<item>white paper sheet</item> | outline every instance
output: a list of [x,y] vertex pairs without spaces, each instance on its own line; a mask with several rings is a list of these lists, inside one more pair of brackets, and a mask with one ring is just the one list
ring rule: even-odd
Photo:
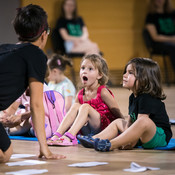
[[85,162],[81,163],[77,163],[68,165],[70,167],[90,167],[95,166],[109,164],[106,162]]
[[48,170],[46,169],[25,169],[27,170],[23,170],[11,172],[7,172],[6,174],[11,175],[29,175],[38,174],[42,174],[48,172]]
[[46,163],[46,161],[32,160],[26,160],[24,161],[10,162],[6,163],[6,165],[11,166],[26,166],[31,165],[44,164]]
[[24,158],[33,157],[37,155],[32,154],[12,154],[11,158],[10,159]]
[[133,161],[130,165],[130,168],[128,169],[123,169],[124,171],[131,172],[142,172],[148,170],[160,170],[160,168],[153,167],[149,167],[141,166],[138,164],[134,162]]

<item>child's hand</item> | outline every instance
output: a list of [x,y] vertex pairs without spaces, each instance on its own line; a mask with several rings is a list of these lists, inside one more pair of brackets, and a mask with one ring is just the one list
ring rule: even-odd
[[3,116],[0,118],[0,122],[2,123],[4,127],[10,127],[11,128],[17,126],[21,123],[21,115],[9,115],[9,114],[5,112]]

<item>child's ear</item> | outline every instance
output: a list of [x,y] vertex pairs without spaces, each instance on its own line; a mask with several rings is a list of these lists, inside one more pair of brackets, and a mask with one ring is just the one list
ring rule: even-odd
[[98,80],[102,78],[102,75],[98,75],[97,80],[98,78]]

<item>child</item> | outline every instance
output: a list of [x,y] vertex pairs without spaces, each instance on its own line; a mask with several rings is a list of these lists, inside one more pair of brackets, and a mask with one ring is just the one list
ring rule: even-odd
[[48,86],[50,90],[54,90],[59,92],[64,96],[65,100],[65,106],[66,112],[70,109],[71,105],[74,103],[75,95],[76,91],[74,86],[72,82],[64,75],[64,72],[66,68],[66,65],[72,66],[71,61],[70,59],[67,59],[61,56],[62,55],[57,55],[55,54],[48,62],[49,72],[49,76],[48,78],[50,82],[49,81]]
[[91,54],[86,56],[82,59],[80,71],[80,77],[82,84],[84,88],[80,90],[76,98],[75,102],[72,106],[63,120],[60,126],[57,131],[52,138],[47,141],[48,145],[76,145],[77,143],[76,135],[83,126],[88,124],[92,130],[93,133],[96,133],[102,130],[106,127],[114,120],[117,118],[122,118],[118,105],[113,96],[113,95],[105,86],[108,80],[108,68],[105,60],[100,56],[95,54]]
[[151,149],[156,147],[163,146],[167,145],[172,136],[172,132],[170,127],[169,120],[165,107],[164,103],[162,102],[166,97],[163,92],[161,82],[160,71],[159,67],[157,63],[150,59],[144,58],[135,58],[128,62],[125,68],[123,78],[123,87],[127,88],[133,92],[129,99],[129,118],[128,122],[123,119],[118,119],[112,122],[105,130],[98,134],[92,137],[85,137],[78,136],[78,138],[82,144],[86,147],[94,147],[98,151],[107,151],[115,149],[124,149],[133,148],[139,141],[143,148]]

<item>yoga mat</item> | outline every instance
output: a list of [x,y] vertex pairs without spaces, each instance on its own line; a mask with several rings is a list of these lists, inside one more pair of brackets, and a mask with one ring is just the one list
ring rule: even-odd
[[[153,149],[155,150],[175,150],[175,138],[171,138],[167,146],[163,147],[157,147]],[[139,148],[143,148],[140,146],[136,147]]]
[[33,141],[37,141],[39,140],[35,137],[31,137],[19,136],[10,136],[8,137],[12,140],[22,140]]

